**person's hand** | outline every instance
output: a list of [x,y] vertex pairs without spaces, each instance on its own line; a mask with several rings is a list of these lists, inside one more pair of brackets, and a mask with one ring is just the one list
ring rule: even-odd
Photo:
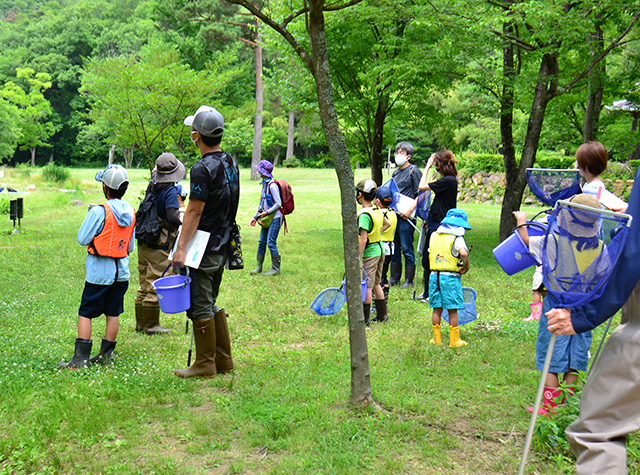
[[402,213],[399,215],[402,219],[406,220],[409,219],[410,215],[405,214],[407,213]]
[[428,160],[427,163],[426,167],[427,169],[431,167],[432,166],[435,159],[435,153],[433,153]]
[[176,250],[173,255],[172,262],[174,267],[179,268],[180,268],[184,267],[186,259],[186,250],[177,249]]
[[267,216],[268,213],[266,212],[261,212],[261,213],[257,215],[257,217],[258,219]]
[[576,334],[571,321],[571,310],[564,308],[554,308],[545,314],[548,318],[548,331],[556,335],[571,335]]
[[257,220],[254,218],[252,218],[250,222],[250,226],[255,226],[257,224]]
[[516,220],[518,224],[526,223],[526,213],[522,211],[513,211],[513,213],[512,213]]

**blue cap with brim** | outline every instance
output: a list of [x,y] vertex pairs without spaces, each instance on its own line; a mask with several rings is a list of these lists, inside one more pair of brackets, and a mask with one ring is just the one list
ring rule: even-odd
[[451,208],[447,213],[445,217],[440,224],[442,225],[454,227],[462,227],[470,230],[471,228],[468,221],[466,212],[462,209],[456,208]]

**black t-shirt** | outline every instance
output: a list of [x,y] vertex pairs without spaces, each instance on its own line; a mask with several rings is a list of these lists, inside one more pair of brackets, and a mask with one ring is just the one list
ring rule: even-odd
[[409,166],[403,169],[397,168],[392,175],[398,187],[400,193],[414,199],[417,197],[419,190],[419,185],[421,177],[420,169],[415,165],[409,163]]
[[226,254],[231,228],[235,222],[239,200],[239,174],[238,167],[234,159],[222,151],[205,154],[190,170],[190,198],[205,202],[204,209],[197,229],[211,233],[207,248],[207,252],[218,254]]
[[458,187],[457,177],[450,175],[446,175],[436,181],[429,184],[429,187],[435,195],[429,211],[428,222],[428,228],[434,231],[445,217],[448,210],[456,207]]

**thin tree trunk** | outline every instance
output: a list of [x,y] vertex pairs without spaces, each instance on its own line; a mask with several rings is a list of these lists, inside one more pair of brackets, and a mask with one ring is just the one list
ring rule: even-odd
[[383,165],[382,154],[384,127],[388,108],[388,97],[384,97],[378,101],[376,112],[374,119],[374,126],[371,147],[371,169],[372,179],[380,186],[383,182]]
[[274,168],[278,166],[279,157],[281,152],[282,148],[280,145],[276,145],[275,148],[276,148],[273,160],[273,164]]
[[293,156],[294,143],[295,121],[295,113],[294,109],[289,111],[288,126],[288,133],[287,146],[285,158],[285,161]]
[[552,94],[550,87],[551,78],[556,74],[558,65],[556,56],[547,54],[542,57],[527,128],[527,132],[520,162],[517,168],[506,169],[506,187],[501,212],[499,237],[501,242],[510,235],[515,224],[515,219],[512,212],[520,209],[526,183],[526,169],[533,166],[535,159],[547,105]]
[[263,73],[262,54],[262,47],[259,20],[256,17],[255,56],[256,96],[256,107],[254,125],[254,135],[252,156],[251,179],[258,180],[260,176],[255,167],[261,159],[262,130],[263,116],[263,82],[262,77]]
[[[606,70],[605,60],[601,60],[589,73],[588,84],[589,90],[584,120],[583,135],[583,141],[586,142],[596,140],[598,128],[599,117],[602,107],[603,94]],[[601,54],[604,49],[604,36],[600,24],[596,23],[594,27],[594,32],[589,35],[590,51],[590,56],[592,60]],[[598,22],[601,16],[598,12],[595,17],[595,21]]]
[[116,145],[112,145],[109,151],[109,156],[108,163],[109,165],[113,164],[115,155]]
[[29,148],[31,156],[30,166],[33,167],[35,167],[36,149],[36,148],[37,147],[33,146]]
[[323,10],[324,0],[310,0],[310,11],[308,29],[312,52],[312,61],[320,114],[326,139],[333,159],[339,183],[341,198],[344,255],[347,285],[347,303],[349,318],[349,327],[351,358],[351,402],[355,405],[366,405],[373,402],[361,292],[361,273],[357,240],[357,215],[355,195],[354,176],[351,167],[344,137],[340,128],[333,98],[333,87],[331,81]]

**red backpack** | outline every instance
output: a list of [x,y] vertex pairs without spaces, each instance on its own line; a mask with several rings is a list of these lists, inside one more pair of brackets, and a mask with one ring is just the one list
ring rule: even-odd
[[280,210],[283,215],[287,215],[292,213],[295,209],[294,196],[292,192],[291,187],[288,182],[282,179],[277,179],[273,181],[278,185],[280,192],[282,203]]

